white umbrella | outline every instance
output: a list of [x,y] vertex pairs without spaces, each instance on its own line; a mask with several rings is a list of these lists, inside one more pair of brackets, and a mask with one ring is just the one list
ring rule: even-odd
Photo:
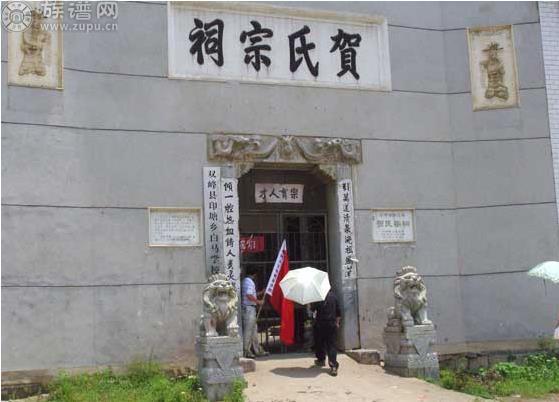
[[324,300],[331,287],[329,281],[327,273],[312,267],[305,267],[289,271],[282,280],[280,284],[284,297],[288,299],[303,305]]
[[536,266],[528,271],[527,275],[541,278],[545,280],[549,280],[555,283],[559,283],[559,262],[555,261],[546,261]]

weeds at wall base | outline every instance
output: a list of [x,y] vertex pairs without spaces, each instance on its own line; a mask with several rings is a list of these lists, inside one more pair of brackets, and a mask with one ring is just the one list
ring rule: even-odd
[[[135,362],[130,364],[124,374],[116,374],[110,369],[95,373],[70,376],[62,372],[49,387],[49,395],[47,401],[52,402],[90,402],[97,401],[142,402],[207,402],[197,375],[191,375],[174,379],[167,376],[156,362]],[[225,397],[225,402],[244,402],[243,390],[246,386],[245,381],[237,381],[233,384],[231,392]]]
[[480,369],[476,371],[467,371],[463,369],[453,370],[443,369],[440,373],[438,384],[444,388],[461,392],[484,398],[492,398],[498,396],[520,395],[524,397],[540,397],[552,393],[559,393],[559,354],[557,350],[529,355],[523,364],[519,364],[512,362],[506,362],[498,363],[488,369]]

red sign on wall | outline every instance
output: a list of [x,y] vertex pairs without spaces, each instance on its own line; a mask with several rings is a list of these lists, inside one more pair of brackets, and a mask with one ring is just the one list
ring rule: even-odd
[[242,254],[254,253],[258,253],[264,251],[265,247],[265,237],[261,235],[262,236],[249,236],[240,238],[240,246]]

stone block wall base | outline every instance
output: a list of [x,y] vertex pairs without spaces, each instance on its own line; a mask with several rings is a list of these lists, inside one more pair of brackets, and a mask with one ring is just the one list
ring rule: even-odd
[[435,379],[439,379],[439,367],[433,368],[417,368],[395,367],[385,367],[385,371],[389,373],[397,375],[403,377],[430,378]]
[[354,350],[349,350],[345,351],[346,355],[347,355],[356,361],[361,364],[376,365],[380,364],[380,354],[378,350],[370,349],[358,349]]
[[531,349],[529,350],[504,350],[481,352],[456,353],[452,354],[440,355],[440,367],[442,368],[456,370],[466,370],[471,372],[475,372],[482,368],[488,368],[497,363],[504,362],[514,362],[519,364],[523,364],[528,356],[534,353],[544,351],[540,349]]
[[393,354],[385,353],[384,359],[385,365],[400,367],[411,367],[415,368],[420,367],[437,367],[439,366],[437,353],[433,352],[429,352],[423,355],[415,354]]
[[243,371],[240,364],[240,359],[242,356],[242,345],[239,337],[217,336],[219,337],[196,337],[196,351],[199,359],[198,368],[198,373],[202,387],[209,401],[215,401],[222,400],[231,389],[232,383],[237,379],[243,379]]
[[47,387],[42,384],[22,384],[18,385],[2,385],[1,393],[1,397],[2,401],[6,400],[21,399],[34,395],[37,395],[48,391]]
[[203,389],[208,400],[211,401],[222,401],[227,394],[232,390],[232,383],[222,383],[220,384],[203,384]]
[[405,327],[401,330],[397,327],[386,327],[384,333],[384,339],[386,347],[386,352],[384,356],[384,367],[386,371],[395,374],[406,377],[418,377],[439,379],[439,363],[437,353],[432,352],[432,347],[435,343],[436,333],[432,325],[418,325],[411,327]]
[[404,377],[421,377],[437,379],[439,378],[439,365],[437,353],[430,352],[422,356],[415,354],[400,355],[389,354],[385,354],[384,359],[384,367],[387,372],[400,375]]

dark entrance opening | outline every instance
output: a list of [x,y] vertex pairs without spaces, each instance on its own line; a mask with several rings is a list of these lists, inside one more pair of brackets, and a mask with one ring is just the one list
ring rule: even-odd
[[[251,170],[239,180],[240,219],[239,224],[241,240],[248,245],[241,254],[241,271],[243,276],[249,266],[256,267],[259,273],[256,286],[258,290],[265,289],[282,242],[286,240],[290,269],[311,266],[329,272],[328,247],[326,179],[315,173],[308,167],[295,168],[291,170],[280,170],[275,167],[263,167]],[[258,320],[258,329],[261,343],[265,349],[273,353],[280,353],[306,350],[310,347],[309,330],[305,331],[305,322],[308,318],[306,306],[295,304],[295,344],[287,348],[280,343],[279,338],[280,317],[267,302],[263,307]],[[257,183],[276,184],[303,184],[303,203],[277,203],[273,202],[261,203],[256,202],[258,195],[255,190]]]

